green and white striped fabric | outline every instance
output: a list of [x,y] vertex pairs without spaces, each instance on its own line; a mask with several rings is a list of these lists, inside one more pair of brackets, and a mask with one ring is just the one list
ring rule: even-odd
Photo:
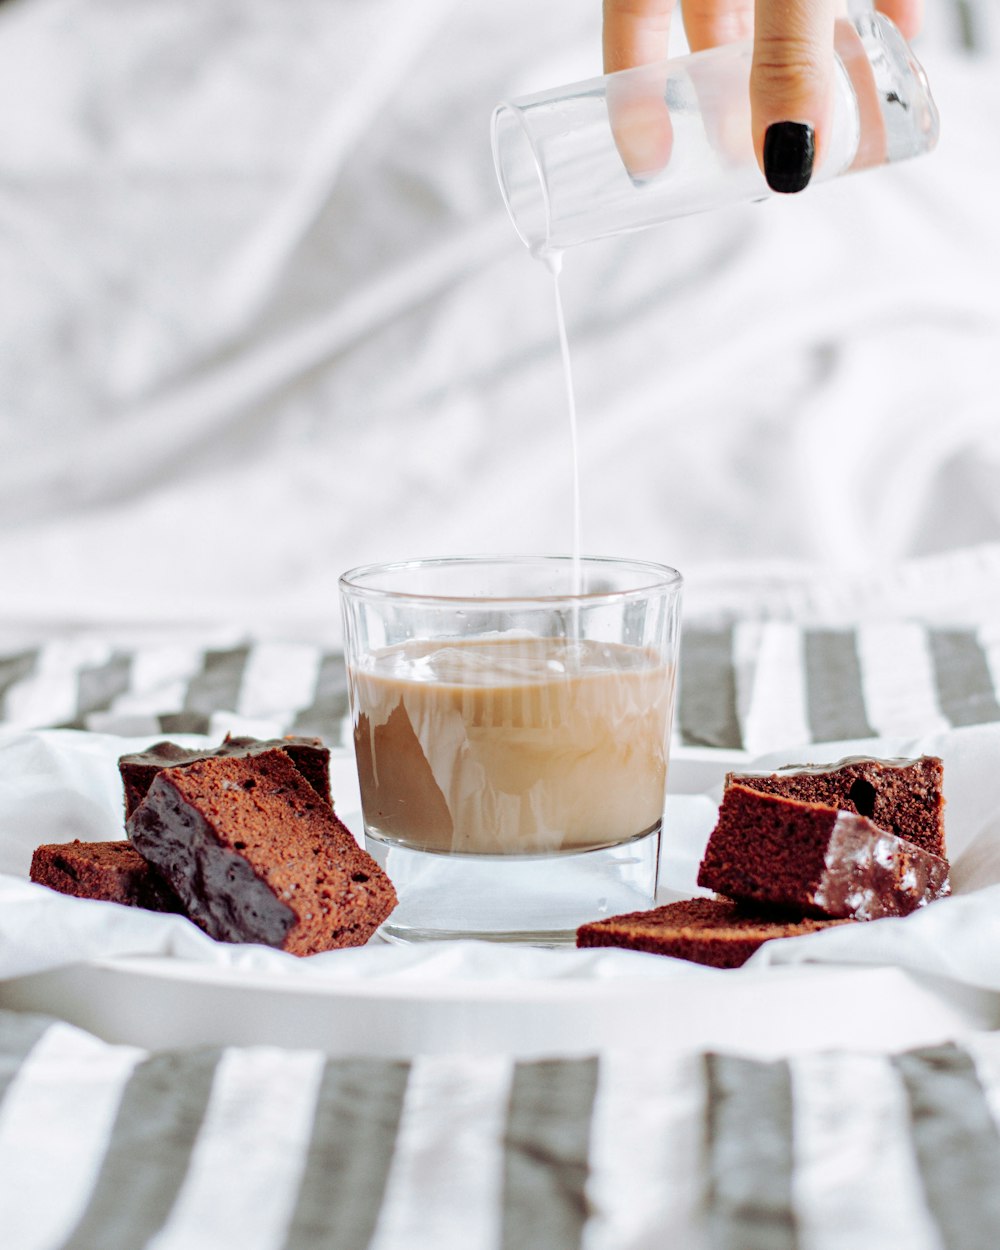
[[[793,744],[873,737],[919,736],[959,726],[1000,721],[1000,628],[936,628],[913,622],[883,622],[840,628],[823,628],[773,621],[685,626],[682,643],[676,741],[685,745],[761,753]],[[348,696],[342,655],[310,644],[236,641],[214,646],[175,643],[126,648],[83,637],[0,655],[0,722],[19,728],[74,727],[127,736],[223,732],[235,718],[266,724],[271,732],[319,734],[332,746],[342,743]]]
[[873,737],[911,736],[941,732],[949,728],[1000,721],[1000,632],[993,628],[943,628],[908,622],[882,622],[843,628],[806,627],[786,622],[751,623],[685,630],[681,653],[679,732],[683,743],[762,752],[789,744]]
[[1000,1244],[1000,1039],[993,1036],[896,1055],[836,1052],[767,1062],[719,1054],[664,1055],[653,1050],[529,1062],[493,1055],[421,1057],[408,1062],[367,1059],[329,1060],[319,1053],[255,1047],[153,1053],[104,1043],[63,1023],[0,1012],[0,1205],[3,1245],[11,1250],[545,1250],[958,1250],[980,1250]]

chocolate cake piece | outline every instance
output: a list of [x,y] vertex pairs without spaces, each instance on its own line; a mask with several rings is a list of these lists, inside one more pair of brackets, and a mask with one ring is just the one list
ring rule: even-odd
[[791,919],[748,909],[728,899],[695,898],[585,924],[577,931],[577,947],[617,947],[671,956],[718,968],[739,968],[766,941],[812,933],[851,922],[847,919]]
[[828,765],[789,765],[771,773],[728,773],[725,785],[737,784],[766,793],[831,806],[866,817],[882,828],[917,845],[934,855],[945,857],[944,800],[942,792],[943,764],[938,757],[925,756],[915,759],[880,760],[867,757],[849,757]]
[[33,853],[29,874],[31,880],[69,896],[110,901],[160,912],[179,912],[183,910],[180,901],[162,878],[127,841],[86,843],[76,840],[70,843],[40,845]]
[[863,816],[822,805],[762,793],[733,783],[725,790],[717,824],[711,835],[698,874],[698,883],[736,900],[793,909],[797,914],[832,918],[851,917],[862,920],[903,915],[949,892],[948,861],[884,830]]
[[127,754],[119,758],[119,769],[124,786],[126,819],[133,812],[147,792],[154,778],[161,770],[215,757],[229,758],[255,755],[276,748],[283,750],[318,794],[332,806],[329,771],[330,752],[319,738],[289,736],[277,739],[265,740],[227,735],[218,747],[206,749],[188,749],[167,741],[158,743],[141,752]]
[[215,756],[157,772],[146,795],[127,821],[128,833],[137,850],[159,870],[180,897],[190,918],[218,940],[262,943],[302,955],[364,943],[397,904],[391,882],[292,763],[282,748],[256,753]]

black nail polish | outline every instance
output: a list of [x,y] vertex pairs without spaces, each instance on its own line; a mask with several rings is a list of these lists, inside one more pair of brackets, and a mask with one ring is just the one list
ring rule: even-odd
[[781,193],[798,193],[807,186],[811,178],[815,151],[814,129],[808,124],[786,121],[770,124],[765,133],[763,152],[765,177],[772,190]]

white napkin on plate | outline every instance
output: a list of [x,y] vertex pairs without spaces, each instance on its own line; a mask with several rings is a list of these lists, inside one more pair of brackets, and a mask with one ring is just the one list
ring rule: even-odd
[[[670,959],[627,952],[495,948],[480,941],[404,948],[378,944],[301,959],[265,948],[215,943],[185,919],[96,901],[69,899],[26,880],[32,849],[44,842],[114,840],[124,837],[118,756],[147,743],[84,732],[54,730],[0,733],[0,978],[9,978],[89,960],[125,955],[166,955],[177,959],[312,978],[432,977],[437,980],[653,977],[712,975],[713,971]],[[851,752],[887,756],[935,753],[945,760],[946,820],[955,894],[909,917],[849,926],[768,944],[751,961],[750,968],[804,962],[887,965],[1000,993],[1000,724],[965,728],[911,742],[875,740],[788,751],[765,758],[767,765],[805,759],[824,763]],[[726,763],[721,758],[717,784],[707,794],[670,796],[666,810],[660,897],[667,899],[697,892],[693,878],[713,821]],[[334,794],[340,811],[349,810],[357,789],[348,752],[333,757]]]

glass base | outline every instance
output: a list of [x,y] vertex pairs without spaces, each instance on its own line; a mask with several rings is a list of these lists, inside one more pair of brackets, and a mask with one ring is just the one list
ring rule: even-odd
[[386,940],[399,943],[472,939],[544,946],[575,945],[576,929],[583,923],[626,912],[650,908],[655,895],[660,835],[660,824],[629,842],[612,847],[570,854],[525,857],[444,855],[403,848],[366,836],[367,849],[391,877],[400,903],[377,933]]

